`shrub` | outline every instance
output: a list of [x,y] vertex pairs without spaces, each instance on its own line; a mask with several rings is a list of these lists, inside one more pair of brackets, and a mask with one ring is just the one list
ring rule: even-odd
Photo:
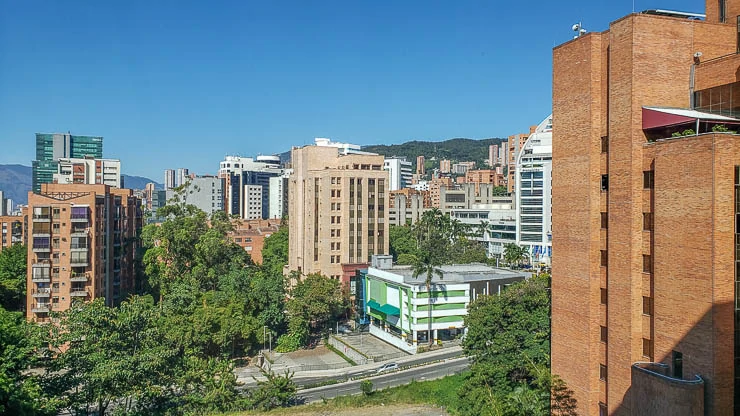
[[364,380],[360,383],[360,387],[363,394],[367,396],[373,393],[373,383],[369,380]]

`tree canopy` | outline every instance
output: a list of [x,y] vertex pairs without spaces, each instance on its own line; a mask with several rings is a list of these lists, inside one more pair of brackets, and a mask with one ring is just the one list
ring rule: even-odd
[[463,351],[472,360],[471,373],[460,392],[466,407],[466,412],[471,414],[490,415],[504,414],[508,415],[553,414],[570,415],[575,413],[575,404],[571,393],[560,379],[550,375],[550,308],[549,275],[541,275],[513,285],[499,295],[481,296],[471,304],[465,322],[468,332],[463,342]]
[[0,305],[7,310],[16,311],[24,309],[26,292],[27,247],[23,245],[13,245],[13,246],[5,248],[0,251]]

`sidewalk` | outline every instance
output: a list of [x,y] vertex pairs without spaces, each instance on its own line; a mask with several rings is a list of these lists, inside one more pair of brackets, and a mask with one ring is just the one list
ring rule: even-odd
[[[333,378],[348,378],[360,374],[374,371],[386,362],[395,362],[401,367],[410,363],[417,362],[421,360],[428,362],[436,361],[435,357],[441,357],[458,352],[462,352],[461,346],[454,346],[414,355],[407,355],[400,358],[378,362],[332,370],[305,371],[295,372],[294,379],[305,378],[318,378],[322,377]],[[239,383],[240,382],[248,384],[253,383],[252,374],[258,379],[262,379],[261,373],[257,367],[252,366],[235,369]]]

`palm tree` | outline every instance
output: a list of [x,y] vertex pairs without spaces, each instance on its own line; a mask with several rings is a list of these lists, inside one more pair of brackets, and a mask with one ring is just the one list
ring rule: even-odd
[[488,221],[482,220],[481,220],[480,224],[477,225],[477,232],[478,236],[485,239],[486,235],[486,233],[490,227],[490,223]]
[[504,252],[503,256],[509,265],[519,265],[525,260],[529,258],[529,253],[527,247],[519,246],[513,243],[507,243],[504,247]]
[[428,296],[428,330],[427,335],[430,348],[433,344],[432,329],[432,291],[431,289],[433,276],[436,275],[441,279],[443,279],[443,273],[440,267],[441,265],[436,259],[437,257],[425,253],[414,266],[413,273],[413,277],[417,278],[424,275],[426,288]]

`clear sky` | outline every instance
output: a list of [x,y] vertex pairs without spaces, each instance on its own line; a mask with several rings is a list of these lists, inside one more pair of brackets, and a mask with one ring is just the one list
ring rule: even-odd
[[[633,1],[550,0],[474,1],[461,0],[295,1],[193,1],[173,0],[69,1],[0,0],[0,162],[29,165],[34,156],[34,132],[67,132],[104,136],[104,156],[122,159],[124,173],[147,176],[161,183],[164,168],[186,167],[198,174],[215,173],[225,154],[255,155],[282,152],[322,137],[359,144],[390,144],[413,140],[442,140],[455,137],[507,137],[540,122],[551,110],[551,48],[572,38],[571,26],[580,20],[589,31],[602,31],[614,20],[633,11]],[[703,13],[703,0],[635,0],[634,11],[659,8]]]

